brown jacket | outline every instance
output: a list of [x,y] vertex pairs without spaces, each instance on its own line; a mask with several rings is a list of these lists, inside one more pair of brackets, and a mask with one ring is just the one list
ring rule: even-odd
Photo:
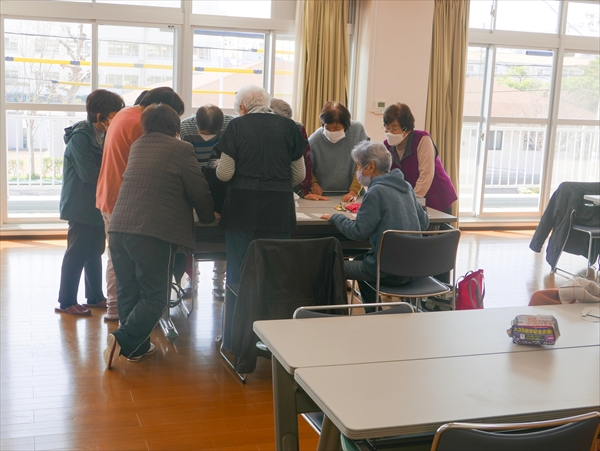
[[194,223],[192,206],[195,210],[201,223],[210,223],[215,220],[212,200],[207,183],[196,159],[192,145],[161,133],[154,132],[142,136],[132,145],[127,166],[114,210],[110,222],[109,232],[117,232],[149,236],[190,248],[194,248]]

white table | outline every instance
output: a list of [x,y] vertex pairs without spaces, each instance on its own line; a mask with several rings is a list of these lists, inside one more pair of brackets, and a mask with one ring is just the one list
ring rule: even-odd
[[[254,322],[254,331],[273,354],[273,380],[277,449],[297,449],[297,414],[317,411],[314,401],[299,389],[293,378],[294,372],[299,368],[344,366],[388,362],[412,361],[498,354],[529,354],[540,351],[544,352],[581,347],[591,347],[600,345],[600,323],[584,321],[580,316],[585,304],[529,307],[415,314],[263,321]],[[515,345],[506,334],[513,318],[519,314],[552,314],[557,318],[561,335],[555,346],[537,347]],[[365,381],[355,380],[355,388],[363,387]]]
[[294,375],[299,385],[316,403],[341,432],[352,439],[376,438],[410,434],[434,433],[441,424],[453,421],[494,422],[520,422],[559,418],[600,409],[600,346],[519,353],[506,353],[435,359],[401,361],[369,364],[299,368]]
[[587,200],[592,202],[596,205],[600,205],[600,195],[584,195],[584,200]]

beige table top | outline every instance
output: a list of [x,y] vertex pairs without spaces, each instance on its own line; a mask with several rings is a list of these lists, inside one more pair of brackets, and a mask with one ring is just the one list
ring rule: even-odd
[[254,322],[254,330],[288,373],[293,373],[296,368],[423,359],[497,353],[527,353],[538,351],[539,347],[513,344],[506,332],[515,316],[522,314],[551,314],[557,319],[561,335],[555,345],[541,348],[547,350],[600,344],[600,324],[583,320],[580,315],[586,304],[507,308],[372,316],[366,315],[326,318],[262,321]]
[[516,422],[556,418],[597,410],[600,406],[600,346],[557,349],[548,352],[540,350],[536,351],[364,364],[301,368],[296,371],[294,377],[301,388],[310,396],[342,433],[353,439],[385,437],[406,434],[433,432],[442,424],[453,421]]
[[600,205],[600,195],[584,195],[584,200],[587,200],[592,202],[597,205]]

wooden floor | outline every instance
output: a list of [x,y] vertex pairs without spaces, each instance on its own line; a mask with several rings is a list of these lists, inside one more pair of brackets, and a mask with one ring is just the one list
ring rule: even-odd
[[[55,313],[61,261],[66,241],[0,241],[1,256],[0,291],[0,342],[1,390],[0,449],[4,451],[65,449],[100,450],[275,450],[270,367],[270,361],[260,358],[256,373],[249,375],[247,384],[243,385],[234,377],[220,358],[214,339],[220,332],[221,303],[211,298],[212,264],[201,263],[200,287],[195,311],[188,320],[177,309],[173,310],[174,321],[182,336],[171,345],[157,328],[152,336],[159,352],[133,364],[121,358],[113,370],[104,371],[102,355],[108,333],[117,326],[102,322],[102,311],[93,311],[93,317],[81,318]],[[487,284],[486,307],[526,305],[533,290],[561,285],[567,278],[551,275],[542,254],[536,254],[528,249],[531,232],[472,232],[463,234],[458,259],[458,273],[484,267]],[[316,449],[317,435],[301,420],[301,449]],[[585,258],[566,255],[560,265],[574,272],[585,268]]]

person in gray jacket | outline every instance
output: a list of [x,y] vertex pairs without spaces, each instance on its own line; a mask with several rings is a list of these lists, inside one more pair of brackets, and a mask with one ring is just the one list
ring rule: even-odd
[[104,353],[106,368],[110,369],[120,354],[135,362],[145,355],[152,353],[156,348],[149,338],[152,331],[169,304],[171,285],[173,260],[178,246],[194,248],[194,221],[192,207],[196,212],[201,223],[212,223],[215,219],[212,199],[208,186],[195,157],[192,145],[177,139],[180,129],[180,120],[178,114],[166,104],[153,104],[146,108],[141,117],[142,136],[133,144],[109,227],[109,245],[117,281],[117,292],[120,327],[108,336],[107,347]]
[[[402,172],[398,169],[390,170],[392,158],[383,143],[363,141],[354,148],[351,155],[357,166],[357,180],[364,186],[369,188],[356,215],[356,220],[352,220],[342,214],[324,215],[320,218],[331,221],[344,235],[353,240],[369,240],[372,248],[363,256],[358,256],[352,261],[344,261],[344,268],[347,279],[358,280],[363,302],[370,303],[376,302],[375,293],[364,281],[375,282],[377,274],[377,255],[382,235],[387,230],[397,230],[420,231],[427,229],[429,225],[429,217],[418,201],[411,185],[405,181]],[[382,274],[381,283],[386,285],[399,286],[410,281],[412,279]]]

